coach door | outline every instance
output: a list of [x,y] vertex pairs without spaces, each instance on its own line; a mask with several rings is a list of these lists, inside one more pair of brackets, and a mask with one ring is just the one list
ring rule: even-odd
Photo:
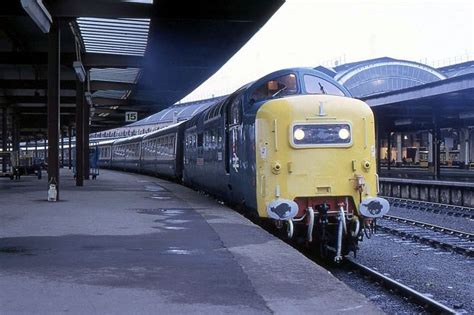
[[241,189],[241,164],[242,118],[242,113],[241,94],[239,93],[233,97],[228,104],[226,110],[226,144],[227,148],[226,153],[226,172],[230,175],[229,186],[230,198],[237,202],[241,200],[236,196],[242,196]]

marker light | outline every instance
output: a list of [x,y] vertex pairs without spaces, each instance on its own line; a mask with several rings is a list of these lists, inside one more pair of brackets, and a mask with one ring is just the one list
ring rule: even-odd
[[349,138],[350,134],[349,130],[342,128],[344,129],[340,129],[338,133],[340,139],[344,140]]
[[299,141],[303,139],[305,136],[305,134],[303,130],[301,129],[296,129],[294,132],[294,138]]

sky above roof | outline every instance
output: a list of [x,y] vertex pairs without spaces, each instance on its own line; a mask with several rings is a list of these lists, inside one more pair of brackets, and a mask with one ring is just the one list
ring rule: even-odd
[[314,66],[322,65],[330,67],[344,63],[386,56],[425,63],[435,67],[474,59],[474,0],[365,0],[287,0],[280,9],[256,35],[213,76],[180,102],[192,101],[230,93],[244,84],[275,70],[297,66]]

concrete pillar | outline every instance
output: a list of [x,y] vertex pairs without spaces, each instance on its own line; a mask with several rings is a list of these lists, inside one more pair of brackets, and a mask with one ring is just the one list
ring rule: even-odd
[[420,143],[421,142],[417,141],[414,143],[416,148],[415,159],[415,164],[419,164],[420,160]]
[[459,130],[460,155],[459,158],[462,165],[462,168],[469,168],[470,152],[470,144],[469,129],[467,128],[463,128]]
[[391,132],[387,132],[387,154],[388,164],[387,169],[390,170],[391,168],[392,154],[391,149],[392,151],[391,140]]
[[72,165],[72,146],[71,148],[72,128],[70,124],[68,127],[68,168],[71,169]]
[[19,155],[20,147],[20,133],[19,118],[17,113],[16,113],[12,115],[12,150],[18,152]]
[[62,128],[60,129],[61,135],[61,167],[65,166],[64,165],[64,132]]
[[401,133],[397,133],[396,136],[397,146],[396,163],[397,166],[401,166],[402,164],[402,135]]
[[430,167],[433,166],[433,161],[434,163],[433,156],[433,147],[434,149],[433,142],[433,133],[431,130],[428,134],[428,164]]
[[441,167],[440,154],[441,134],[441,130],[435,125],[433,141],[433,167],[434,165],[433,171],[434,179],[439,179],[440,175],[440,165]]
[[467,129],[465,128],[461,128],[463,129],[458,129],[459,143],[459,161],[461,165],[465,165],[465,151],[466,153],[465,138],[469,136],[467,134],[466,136]]
[[450,158],[450,152],[449,147],[445,146],[445,160],[446,164],[449,164],[451,159]]
[[[470,154],[469,145],[469,138],[466,138],[463,144],[465,153],[464,154],[464,164],[466,169],[469,168],[470,162],[470,157],[469,152]],[[467,137],[469,137],[469,135],[467,132]]]
[[89,133],[90,127],[89,129],[90,115],[90,106],[87,102],[85,105],[84,103],[84,121],[83,119],[84,127],[83,133],[84,135],[84,178],[85,180],[89,180],[90,167],[89,162]]
[[469,129],[468,136],[469,134],[469,142],[468,140],[469,146],[469,163],[473,161],[472,158],[474,155],[474,129]]
[[58,20],[54,20],[48,35],[48,184],[56,184],[57,194],[57,200],[59,200],[59,152],[58,148],[59,142],[60,112],[60,28]]
[[449,138],[445,138],[444,141],[444,149],[445,159],[446,165],[449,165],[451,163],[448,161],[452,160],[450,158],[450,148],[451,140],[450,142]]
[[[6,106],[4,106],[2,112],[2,151],[7,151],[8,136],[7,121],[7,116],[8,110]],[[2,172],[5,173],[6,171],[7,166],[6,161],[2,159]]]

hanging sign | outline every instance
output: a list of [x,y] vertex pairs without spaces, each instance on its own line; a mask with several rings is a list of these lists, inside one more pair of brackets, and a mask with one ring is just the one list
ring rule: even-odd
[[136,112],[126,112],[125,115],[125,121],[128,122],[133,122],[137,121],[138,115],[138,113]]

